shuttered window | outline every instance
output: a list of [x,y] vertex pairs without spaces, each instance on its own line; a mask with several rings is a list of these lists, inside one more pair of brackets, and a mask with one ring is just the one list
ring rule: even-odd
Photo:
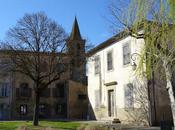
[[100,106],[100,90],[95,90],[95,94],[94,92],[95,96],[95,108],[99,108]]
[[129,44],[125,44],[123,47],[123,65],[129,64],[130,62],[130,48]]
[[94,65],[94,72],[95,74],[99,74],[100,72],[100,57],[99,56],[95,56]]
[[113,62],[112,51],[111,51],[107,53],[107,69],[108,71],[113,69]]
[[125,108],[133,108],[134,106],[133,92],[133,84],[130,83],[124,86],[124,90],[125,94],[124,93],[125,99]]

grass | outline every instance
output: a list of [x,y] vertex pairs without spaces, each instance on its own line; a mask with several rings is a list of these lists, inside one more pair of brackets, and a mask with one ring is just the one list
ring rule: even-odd
[[82,124],[75,122],[65,122],[49,121],[40,121],[40,122],[39,126],[35,127],[33,126],[31,121],[8,121],[4,122],[0,122],[0,130],[14,130],[20,127],[27,127],[27,130],[42,130],[40,129],[48,127],[53,128],[53,130],[67,129],[68,130],[77,130],[75,129],[81,125]]
[[17,127],[24,124],[24,122],[23,122],[0,122],[0,130],[13,130],[17,128],[19,128]]

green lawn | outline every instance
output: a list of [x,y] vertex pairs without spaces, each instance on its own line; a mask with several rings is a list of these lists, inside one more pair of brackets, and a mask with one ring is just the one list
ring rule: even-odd
[[74,122],[66,122],[50,121],[40,121],[40,123],[38,127],[35,127],[33,126],[31,121],[25,122],[27,121],[7,121],[5,122],[0,122],[0,130],[14,130],[20,127],[24,127],[23,126],[27,127],[27,130],[40,130],[40,129],[48,127],[53,128],[53,130],[65,129],[70,130],[76,130],[76,128],[80,126],[80,123]]

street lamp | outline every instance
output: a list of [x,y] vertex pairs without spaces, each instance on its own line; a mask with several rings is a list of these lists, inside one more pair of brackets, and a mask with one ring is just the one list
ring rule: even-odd
[[137,66],[136,62],[137,58],[137,57],[141,57],[142,56],[138,53],[133,53],[131,56],[131,60],[133,61],[132,68],[134,70],[136,70]]

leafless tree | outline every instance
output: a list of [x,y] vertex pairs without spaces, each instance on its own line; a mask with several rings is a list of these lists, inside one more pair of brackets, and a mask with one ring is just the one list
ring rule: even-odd
[[125,112],[126,110],[128,116],[129,122],[133,122],[135,124],[141,125],[139,124],[145,125],[149,125],[149,109],[148,90],[146,82],[142,82],[143,78],[142,77],[142,81],[139,77],[136,77],[132,82],[128,89],[133,93],[133,99],[131,98],[129,102],[133,102],[134,107],[133,108],[125,109]]
[[39,125],[39,109],[40,95],[42,91],[55,81],[59,80],[62,73],[66,71],[65,67],[65,63],[63,63],[66,54],[63,52],[65,45],[65,40],[67,36],[63,28],[54,21],[50,20],[44,13],[40,12],[39,13],[27,14],[21,19],[17,22],[16,26],[10,29],[7,34],[8,39],[5,43],[5,53],[10,60],[10,71],[12,71],[23,74],[29,77],[34,83],[33,89],[35,94],[35,103],[34,108],[33,125]]

